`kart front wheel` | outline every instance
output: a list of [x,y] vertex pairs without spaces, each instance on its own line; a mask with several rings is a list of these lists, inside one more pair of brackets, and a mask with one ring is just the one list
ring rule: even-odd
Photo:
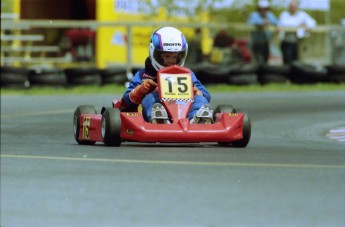
[[[236,113],[236,109],[231,105],[221,105],[217,106],[214,110],[213,116],[214,120],[215,123],[217,119],[216,118],[216,114],[221,113]],[[226,146],[230,145],[230,143],[226,142],[218,142],[219,145]]]
[[90,105],[82,105],[78,106],[74,113],[73,124],[73,131],[75,139],[79,145],[94,145],[95,143],[95,141],[80,140],[79,138],[80,126],[80,116],[83,114],[97,114],[96,110],[95,110],[94,106]]
[[214,121],[216,121],[216,114],[221,113],[235,113],[237,112],[235,108],[231,105],[220,105],[216,107],[213,114]]
[[120,136],[121,132],[121,125],[120,110],[116,108],[107,108],[104,112],[102,118],[102,125],[101,132],[103,141],[106,146],[120,146],[122,141],[122,140]]
[[[230,145],[230,144],[235,147],[246,147],[249,142],[251,134],[251,123],[249,118],[247,114],[245,113],[244,112],[243,127],[242,126],[243,133],[243,137],[241,140],[230,142],[218,142],[219,145],[226,146]],[[237,113],[238,111],[231,105],[218,105],[214,111],[214,119],[217,120],[215,119],[217,113]]]
[[243,125],[242,129],[243,137],[241,140],[233,141],[232,144],[235,147],[246,147],[249,142],[251,135],[251,123],[249,118],[247,114],[245,113],[244,112]]

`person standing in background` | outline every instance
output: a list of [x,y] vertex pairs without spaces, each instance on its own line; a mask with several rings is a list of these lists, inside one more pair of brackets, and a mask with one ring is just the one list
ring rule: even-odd
[[284,28],[292,28],[296,31],[283,31],[280,33],[281,41],[281,48],[283,59],[284,64],[290,64],[294,61],[299,59],[299,53],[298,51],[299,47],[298,45],[300,40],[305,37],[306,31],[312,28],[316,27],[317,24],[315,20],[307,13],[305,11],[299,10],[299,1],[295,0],[290,0],[288,6],[288,10],[281,12],[278,23],[279,27]]
[[272,38],[272,32],[269,28],[277,25],[277,20],[274,14],[270,10],[270,2],[267,0],[259,0],[258,2],[257,11],[251,13],[248,18],[247,23],[255,27],[251,34],[251,43],[253,56],[255,61],[260,65],[267,64],[269,58],[270,50],[270,42]]

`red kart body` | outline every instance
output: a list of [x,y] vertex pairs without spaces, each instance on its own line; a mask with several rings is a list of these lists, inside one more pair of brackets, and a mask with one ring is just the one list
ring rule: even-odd
[[193,86],[189,69],[178,66],[172,66],[160,70],[157,77],[158,89],[162,103],[166,109],[171,120],[171,124],[154,124],[145,121],[141,112],[124,112],[124,103],[120,100],[114,99],[112,103],[112,108],[108,108],[103,114],[91,113],[81,113],[76,110],[75,117],[75,138],[79,144],[93,144],[96,142],[103,142],[107,145],[113,145],[118,146],[124,141],[147,142],[174,142],[178,143],[201,142],[217,142],[221,144],[230,144],[236,140],[240,147],[244,147],[248,144],[250,135],[250,123],[249,119],[245,113],[236,113],[234,109],[229,112],[225,112],[218,108],[214,114],[214,123],[210,124],[192,124],[187,117],[194,98],[193,90]]
[[[141,113],[135,112],[122,112],[120,115],[122,124],[120,137],[126,141],[149,142],[228,142],[242,139],[242,125],[244,114],[242,113],[224,114],[217,114],[218,121],[213,124],[209,124],[205,125],[201,124],[190,124],[189,119],[183,118],[172,124],[152,124],[145,121]],[[85,140],[99,142],[104,142],[101,133],[101,125],[102,115],[100,114],[83,114],[81,117],[81,129],[78,136],[79,140]],[[83,125],[85,121],[88,125]],[[88,130],[88,134],[84,132]]]

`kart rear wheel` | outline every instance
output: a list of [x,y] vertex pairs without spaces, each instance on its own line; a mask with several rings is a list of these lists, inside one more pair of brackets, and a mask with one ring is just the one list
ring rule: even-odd
[[107,146],[120,146],[122,141],[121,136],[120,138],[121,130],[121,125],[120,110],[116,108],[107,108],[104,112],[102,118],[102,130],[101,128],[103,143]]
[[93,141],[89,141],[81,140],[78,138],[80,130],[80,116],[83,114],[97,114],[96,110],[95,110],[94,106],[90,105],[82,105],[78,106],[74,113],[73,124],[73,131],[75,139],[79,145],[93,145],[97,142]]
[[246,147],[249,142],[251,135],[251,123],[249,117],[246,113],[244,113],[243,126],[242,130],[243,134],[243,138],[241,140],[233,141],[232,144],[235,147]]

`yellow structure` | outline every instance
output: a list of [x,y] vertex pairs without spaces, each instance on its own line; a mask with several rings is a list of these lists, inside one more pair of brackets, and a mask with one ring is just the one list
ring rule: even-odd
[[13,19],[18,20],[20,17],[20,4],[21,0],[2,0],[1,3],[1,11],[2,17],[4,14],[8,16],[5,16],[4,19]]
[[[1,3],[1,12],[2,16],[4,15],[8,15],[3,18],[6,20],[11,20],[18,21],[20,18],[20,4],[21,0],[2,0]],[[21,44],[19,40],[14,40],[9,43],[1,41],[1,45],[8,45],[12,47],[19,47],[20,45]],[[18,29],[13,31],[13,35],[20,35],[21,33],[22,32]],[[18,62],[13,62],[13,66],[18,66],[21,64]],[[2,59],[5,58],[4,52],[2,50],[1,52],[1,57]],[[1,35],[5,35],[4,32],[4,31],[6,31],[1,29]],[[3,62],[1,62],[1,64],[2,66]],[[4,7],[4,11],[3,9]]]
[[[101,27],[97,29],[96,44],[96,58],[98,67],[103,68],[109,65],[116,64],[125,64],[127,59],[127,28],[124,26],[118,27]],[[100,22],[132,22],[141,20],[142,15],[129,12],[126,12],[126,5],[123,1],[124,9],[117,8],[116,0],[103,0],[101,1],[97,1],[96,10],[96,19]],[[151,31],[147,28],[142,28],[138,29],[131,29],[135,38],[133,38],[133,63],[142,62],[143,56],[143,50],[146,46],[146,53],[147,51],[147,46],[144,39],[148,40],[146,35]]]
[[[139,26],[131,28],[132,39],[131,50],[131,61],[133,65],[144,65],[144,62],[149,53],[148,49],[150,36],[155,30],[164,25],[164,22],[188,22],[188,18],[175,16],[172,18],[167,18],[165,8],[160,8],[155,11],[150,11],[150,10],[143,0],[98,0],[96,7],[96,18],[98,22],[147,22],[147,26]],[[96,61],[98,68],[104,68],[111,65],[122,64],[126,64],[128,59],[127,46],[128,39],[126,26],[120,26],[116,27],[101,27],[97,29],[96,44]],[[184,33],[188,40],[190,38],[194,35],[194,29],[189,27],[177,27]],[[207,22],[208,18],[207,14],[204,13],[200,18],[199,22]],[[203,40],[204,50],[208,51],[207,46],[210,46],[210,40]],[[161,26],[152,25],[151,21],[162,22]],[[203,29],[202,35],[208,37],[208,31]]]

